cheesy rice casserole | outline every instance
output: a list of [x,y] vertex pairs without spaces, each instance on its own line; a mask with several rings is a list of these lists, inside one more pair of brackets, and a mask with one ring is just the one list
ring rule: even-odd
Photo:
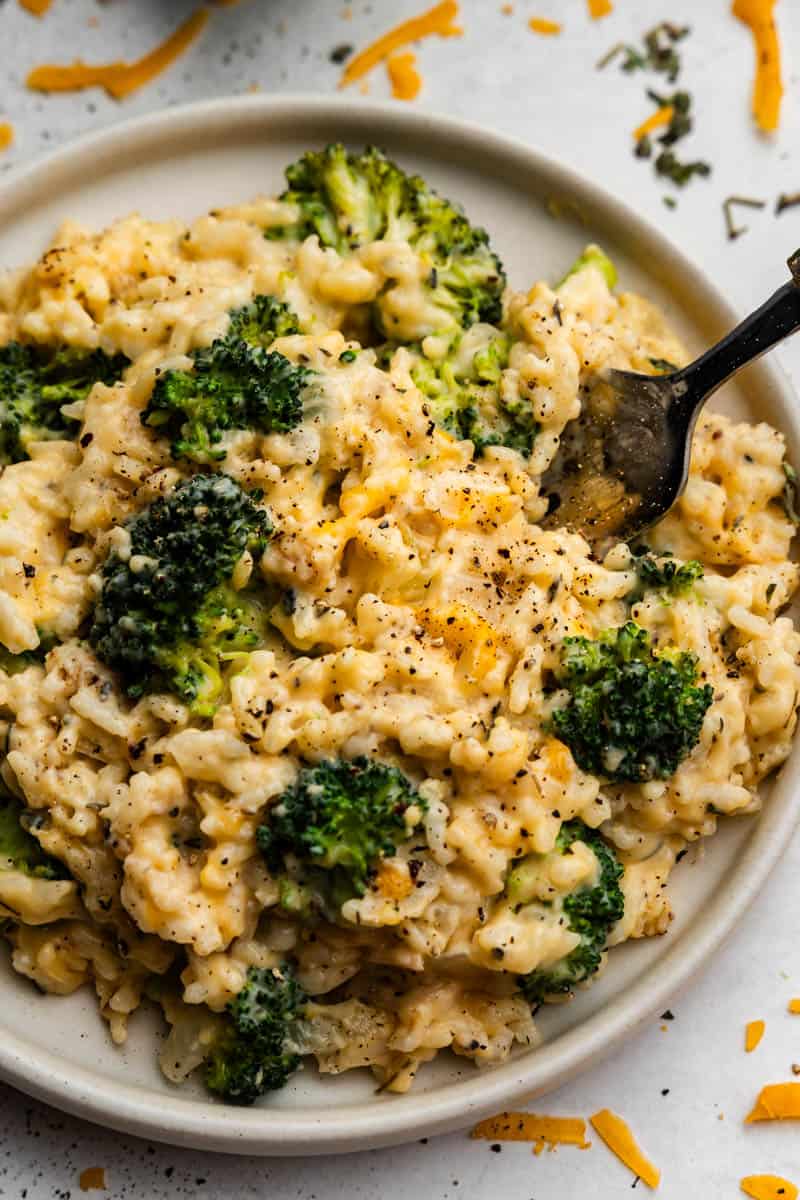
[[99,234],[66,222],[38,263],[0,278],[0,906],[14,970],[60,996],[91,983],[115,1043],[145,997],[159,1004],[170,1027],[160,1064],[174,1083],[201,1067],[210,1088],[229,1101],[248,1102],[285,1081],[306,1055],[326,1074],[368,1066],[383,1086],[400,1093],[442,1048],[490,1065],[537,1041],[536,1008],[589,983],[613,944],[668,932],[668,875],[688,844],[714,833],[720,817],[757,811],[759,782],[786,759],[797,719],[800,637],[784,610],[798,584],[782,434],[710,413],[699,421],[686,493],[641,546],[612,545],[599,562],[580,533],[539,527],[549,504],[538,483],[581,404],[581,382],[605,365],[652,373],[686,361],[683,348],[647,299],[615,289],[613,266],[591,246],[563,281],[513,292],[481,229],[373,149],[356,156],[333,146],[290,167],[284,196],[212,212],[189,225],[127,217]]

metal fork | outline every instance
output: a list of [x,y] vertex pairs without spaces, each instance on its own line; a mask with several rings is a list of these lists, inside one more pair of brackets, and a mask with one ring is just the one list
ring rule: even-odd
[[605,369],[582,383],[582,413],[565,427],[555,459],[542,478],[541,491],[549,500],[548,512],[541,524],[546,528],[568,527],[580,531],[597,552],[614,540],[632,541],[666,514],[680,496],[687,482],[693,428],[704,402],[735,373],[800,328],[800,249],[787,260],[793,278],[723,339],[688,366],[653,377],[614,369]]

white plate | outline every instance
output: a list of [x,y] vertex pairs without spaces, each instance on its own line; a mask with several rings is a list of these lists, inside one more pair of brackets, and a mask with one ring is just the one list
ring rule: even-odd
[[[447,1131],[526,1098],[540,1097],[610,1051],[670,1000],[736,925],[788,842],[798,814],[798,751],[773,784],[765,810],[757,820],[733,820],[708,844],[701,867],[687,859],[674,876],[671,893],[678,916],[667,936],[614,950],[606,975],[572,1003],[551,1009],[540,1017],[546,1044],[489,1071],[446,1055],[423,1070],[407,1096],[379,1095],[366,1071],[321,1079],[311,1070],[301,1072],[289,1086],[254,1109],[230,1108],[209,1100],[200,1087],[173,1090],[159,1074],[155,1055],[160,1024],[150,1012],[136,1016],[126,1048],[113,1049],[88,990],[68,999],[42,996],[9,969],[0,968],[0,1076],[34,1096],[102,1124],[171,1143],[248,1154],[320,1153],[368,1148]],[[447,195],[462,202],[473,220],[486,225],[516,287],[560,276],[588,239],[599,240],[617,261],[624,286],[638,288],[663,305],[691,348],[701,348],[735,322],[724,300],[674,246],[625,206],[568,169],[526,147],[480,128],[394,106],[319,98],[249,98],[199,104],[134,121],[81,141],[7,181],[0,192],[0,263],[9,267],[31,262],[66,215],[97,228],[136,209],[148,217],[191,217],[216,206],[281,189],[283,167],[306,149],[340,139],[355,146],[376,142]],[[800,438],[792,392],[778,368],[765,361],[749,370],[726,396],[724,405],[752,418],[769,420],[786,433],[796,462]]]

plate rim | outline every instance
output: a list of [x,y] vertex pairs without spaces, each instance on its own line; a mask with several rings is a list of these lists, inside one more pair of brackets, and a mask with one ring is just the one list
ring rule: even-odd
[[[646,969],[625,992],[572,1029],[527,1054],[429,1093],[411,1093],[392,1102],[305,1109],[236,1108],[186,1099],[140,1085],[120,1083],[83,1067],[65,1067],[62,1058],[6,1030],[0,1042],[0,1079],[60,1109],[114,1129],[174,1145],[253,1155],[321,1154],[375,1148],[454,1130],[526,1096],[529,1100],[563,1084],[608,1054],[670,1001],[729,936],[766,881],[789,842],[800,815],[800,767],[800,749],[775,780],[772,794],[727,879],[666,953]],[[428,132],[436,140],[486,150],[540,175],[557,175],[560,188],[588,198],[594,210],[607,213],[655,251],[671,271],[680,271],[700,301],[723,322],[733,325],[737,314],[688,254],[618,197],[554,155],[480,124],[425,110],[399,108],[396,104],[299,93],[215,98],[134,117],[84,135],[31,164],[11,168],[0,184],[0,227],[11,221],[29,197],[34,200],[59,172],[73,177],[80,169],[124,144],[126,158],[159,143],[208,133],[209,120],[220,126],[241,120],[266,121],[269,117],[338,120],[347,126],[382,127],[391,135],[407,134],[412,141]],[[783,428],[800,443],[800,429],[791,412],[797,396],[781,364],[773,358],[753,367],[788,415]],[[157,1104],[169,1094],[169,1105]]]

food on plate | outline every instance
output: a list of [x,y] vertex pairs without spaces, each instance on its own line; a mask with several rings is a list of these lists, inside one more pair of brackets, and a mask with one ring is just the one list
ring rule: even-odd
[[0,279],[0,910],[14,970],[62,996],[91,983],[115,1043],[144,1000],[160,1006],[170,1030],[159,1059],[170,1081],[196,1074],[224,1101],[249,1104],[309,1063],[328,1074],[369,1067],[385,1089],[401,1093],[442,1048],[487,1065],[539,1040],[536,1011],[595,981],[615,944],[669,930],[669,875],[690,844],[714,834],[721,818],[759,809],[758,784],[787,758],[795,725],[800,638],[785,610],[797,583],[783,435],[708,412],[697,426],[688,488],[674,510],[637,545],[611,544],[600,560],[576,531],[540,528],[549,504],[539,485],[589,374],[609,365],[657,374],[686,357],[655,305],[619,288],[612,260],[590,245],[557,284],[511,285],[487,234],[451,202],[377,151],[328,146],[290,165],[283,194],[213,211],[190,224],[131,216],[98,233],[67,222],[39,261]]

